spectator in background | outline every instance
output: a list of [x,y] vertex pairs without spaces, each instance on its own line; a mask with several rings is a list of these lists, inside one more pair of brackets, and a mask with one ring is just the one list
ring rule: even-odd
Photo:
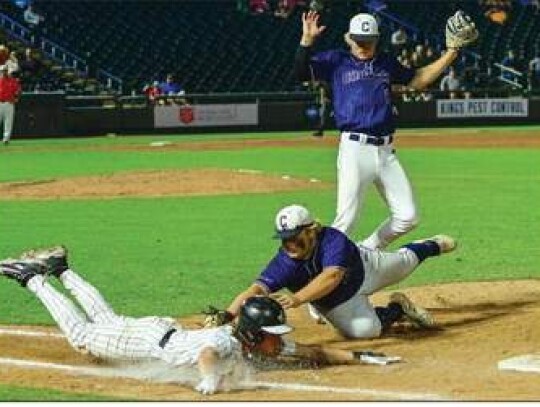
[[247,14],[249,10],[248,7],[248,0],[236,0],[236,9],[239,13],[243,15]]
[[481,74],[482,74],[479,60],[475,60],[473,64],[468,65],[462,72],[461,83],[462,81],[462,88],[464,92],[464,98],[470,98],[472,95],[472,90],[482,87],[481,80]]
[[[185,94],[185,92],[181,85],[176,81],[173,74],[167,74],[166,81],[161,83],[159,86],[160,92],[161,90],[161,95],[166,96],[181,96]],[[174,103],[181,104],[185,104],[187,103],[186,99],[182,98],[168,98],[165,102],[169,104]]]
[[158,98],[162,93],[159,85],[160,85],[158,81],[154,81],[151,85],[149,84],[145,85],[143,88],[143,92],[146,96],[149,103],[151,104],[155,104],[157,100],[157,96]]
[[528,65],[528,73],[529,85],[529,89],[535,91],[540,89],[540,53],[537,53],[535,57],[531,59]]
[[178,83],[176,81],[173,74],[167,74],[166,79],[166,81],[161,83],[159,86],[160,90],[163,95],[171,96],[182,95],[185,93],[182,88],[182,86]]
[[30,28],[34,28],[38,26],[40,22],[44,21],[44,17],[34,11],[32,5],[30,4],[29,3],[26,9],[23,14],[24,20],[30,27]]
[[16,6],[22,9],[26,9],[29,3],[29,1],[27,0],[15,0],[14,2]]
[[281,18],[287,18],[293,13],[294,9],[296,6],[296,0],[278,0],[275,12],[274,11],[274,16]]
[[31,43],[34,44],[39,41],[40,33],[40,23],[45,20],[43,16],[35,12],[31,4],[29,3],[26,9],[23,14],[24,20],[29,27],[32,33],[31,39]]
[[328,111],[331,104],[330,95],[330,89],[328,89],[326,83],[321,81],[316,81],[313,85],[314,89],[317,94],[316,102],[317,108],[317,122],[315,131],[312,134],[312,136],[317,137],[323,137],[327,118],[329,111]]
[[0,121],[3,125],[3,137],[2,141],[5,146],[7,146],[11,138],[15,108],[14,107],[20,97],[21,88],[18,80],[10,75],[7,65],[2,65],[0,68]]
[[422,66],[420,63],[420,58],[416,50],[411,53],[411,55],[409,60],[411,67],[416,69],[421,67]]
[[458,95],[458,93],[461,89],[461,82],[456,73],[454,67],[449,67],[448,74],[443,77],[440,83],[440,90],[443,91],[448,92],[448,97],[451,99],[455,99]]
[[391,36],[391,44],[393,48],[395,53],[398,54],[407,46],[408,39],[409,39],[407,34],[403,28],[399,27]]
[[10,51],[9,57],[5,64],[8,68],[9,75],[13,75],[13,73],[18,72],[20,68],[18,59],[16,55],[16,52],[12,51],[11,53]]
[[540,0],[522,0],[522,5],[523,3],[526,7],[530,7],[533,10],[535,14],[539,14],[540,12]]
[[426,48],[425,55],[425,60],[426,64],[430,64],[436,60],[438,58],[435,52],[431,46],[429,46]]
[[415,51],[417,55],[417,60],[418,66],[423,66],[427,65],[426,54],[426,50],[423,44],[417,44],[415,47]]
[[20,78],[22,82],[24,89],[30,91],[36,91],[39,87],[39,83],[43,74],[43,69],[44,67],[40,59],[36,58],[34,51],[30,48],[26,48],[24,54],[19,61],[20,73]]
[[[517,70],[517,62],[513,51],[512,50],[508,50],[506,55],[501,61],[501,65],[510,68],[514,70]],[[517,79],[516,75],[510,71],[502,69],[501,76],[505,79],[509,81],[515,82]]]
[[267,0],[249,0],[249,7],[251,14],[257,15],[267,13],[270,9],[270,8],[267,2]]
[[9,50],[5,45],[1,44],[0,45],[0,66],[5,65],[5,64],[9,58],[10,55]]

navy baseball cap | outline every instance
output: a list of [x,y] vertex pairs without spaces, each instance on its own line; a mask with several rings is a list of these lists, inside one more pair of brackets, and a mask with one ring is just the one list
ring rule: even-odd
[[281,209],[276,215],[275,222],[276,231],[273,238],[282,240],[291,238],[297,235],[305,228],[313,224],[314,220],[307,208],[299,205],[291,205]]
[[354,41],[360,41],[371,42],[379,40],[379,29],[377,21],[373,15],[365,13],[360,13],[351,18],[349,28],[349,34],[350,38]]

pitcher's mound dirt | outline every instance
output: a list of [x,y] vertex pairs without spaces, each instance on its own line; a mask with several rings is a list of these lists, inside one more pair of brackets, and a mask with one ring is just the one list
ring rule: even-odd
[[4,199],[63,199],[86,198],[109,198],[130,196],[147,197],[212,195],[258,193],[268,193],[291,190],[325,188],[331,185],[318,180],[294,178],[284,175],[263,174],[257,171],[245,170],[213,169],[200,169],[124,172],[115,173],[111,175],[65,178],[23,182],[0,183],[0,196]]
[[[375,395],[370,396],[338,389],[356,389],[393,394],[431,395],[454,400],[540,400],[540,374],[499,371],[496,366],[499,360],[519,355],[540,353],[540,295],[540,281],[536,280],[445,284],[404,290],[414,301],[427,307],[434,314],[440,328],[428,331],[417,329],[407,324],[398,325],[386,337],[370,340],[347,340],[339,336],[330,326],[312,323],[305,308],[293,310],[288,321],[297,329],[291,334],[295,340],[305,343],[316,343],[353,350],[375,350],[402,357],[404,362],[388,366],[337,366],[315,370],[286,364],[264,369],[255,375],[257,380],[285,384],[304,384],[320,388],[327,386],[335,391],[277,390],[236,391],[204,398],[185,386],[144,382],[131,379],[118,379],[75,376],[55,370],[22,369],[0,365],[0,383],[28,387],[61,389],[69,392],[90,393],[141,400],[265,400],[312,401],[393,399]],[[1,357],[43,361],[73,365],[98,365],[90,359],[74,352],[63,339],[46,337],[42,338],[0,335],[0,353]],[[181,319],[184,325],[193,329],[202,319],[201,315]],[[377,305],[386,305],[390,292],[375,294],[372,301]],[[50,331],[50,328],[35,327],[20,328]]]

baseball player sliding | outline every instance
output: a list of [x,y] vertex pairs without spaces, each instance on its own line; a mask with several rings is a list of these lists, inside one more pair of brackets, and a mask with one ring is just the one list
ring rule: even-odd
[[415,70],[402,66],[395,57],[377,52],[376,48],[379,37],[379,28],[376,19],[371,14],[358,14],[350,20],[349,31],[344,38],[351,51],[332,50],[312,55],[312,47],[316,39],[322,34],[326,27],[319,25],[319,14],[311,11],[302,15],[302,36],[295,60],[295,71],[300,81],[315,80],[324,81],[330,84],[333,96],[333,104],[336,124],[341,133],[337,164],[338,171],[337,210],[333,226],[349,236],[353,231],[368,188],[373,182],[390,209],[391,216],[380,225],[362,244],[369,249],[384,248],[395,239],[412,229],[419,222],[411,185],[395,153],[393,142],[395,129],[392,106],[391,85],[397,84],[418,90],[425,88],[436,80],[441,74],[457,57],[460,49],[476,40],[479,34],[470,18],[460,10],[447,20],[446,37],[447,52],[431,64]]
[[[210,394],[233,387],[246,377],[244,356],[276,357],[280,356],[300,358],[320,364],[351,364],[358,363],[383,365],[399,361],[400,357],[393,357],[367,351],[349,351],[312,345],[303,345],[281,337],[293,329],[286,324],[285,312],[278,302],[268,297],[247,297],[237,310],[239,315],[236,324],[210,328],[189,330],[183,328],[171,318],[152,317],[134,318],[122,316],[115,313],[96,288],[86,281],[69,266],[66,248],[60,246],[49,249],[27,252],[18,259],[8,259],[0,262],[0,275],[15,280],[35,295],[47,309],[75,350],[108,360],[139,361],[157,360],[174,367],[187,366],[197,366],[201,380],[194,388],[203,394]],[[55,276],[73,296],[83,309],[84,314],[65,296],[56,290],[46,279],[47,275]],[[211,319],[217,319],[221,314],[212,314]]]
[[[299,205],[291,205],[280,210],[275,217],[276,238],[281,240],[280,248],[251,286],[236,297],[226,311],[230,318],[236,316],[245,299],[254,295],[273,295],[285,309],[298,307],[304,304],[310,304],[346,338],[376,338],[390,328],[393,324],[406,318],[420,327],[431,327],[436,323],[428,311],[414,304],[402,293],[393,293],[387,306],[374,308],[368,299],[372,294],[384,288],[400,282],[412,273],[425,259],[453,251],[457,245],[455,240],[449,236],[439,235],[406,245],[394,252],[384,252],[357,245],[338,229],[323,226],[312,217],[307,208]],[[286,287],[291,294],[277,293]]]

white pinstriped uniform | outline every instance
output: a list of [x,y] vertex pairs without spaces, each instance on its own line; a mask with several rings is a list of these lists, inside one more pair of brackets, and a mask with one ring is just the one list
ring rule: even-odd
[[[231,326],[223,326],[211,329],[185,330],[170,318],[152,317],[136,318],[126,317],[115,314],[96,288],[84,280],[72,270],[68,269],[61,274],[60,279],[64,286],[73,295],[84,311],[78,309],[75,304],[53,287],[40,275],[31,278],[27,285],[28,289],[38,297],[48,310],[70,343],[76,350],[89,353],[102,359],[139,361],[150,360],[160,360],[174,366],[188,366],[196,364],[201,351],[207,347],[213,347],[222,358],[237,358],[241,353],[241,346],[233,335]],[[159,346],[159,342],[172,327],[177,329],[163,349]]]

